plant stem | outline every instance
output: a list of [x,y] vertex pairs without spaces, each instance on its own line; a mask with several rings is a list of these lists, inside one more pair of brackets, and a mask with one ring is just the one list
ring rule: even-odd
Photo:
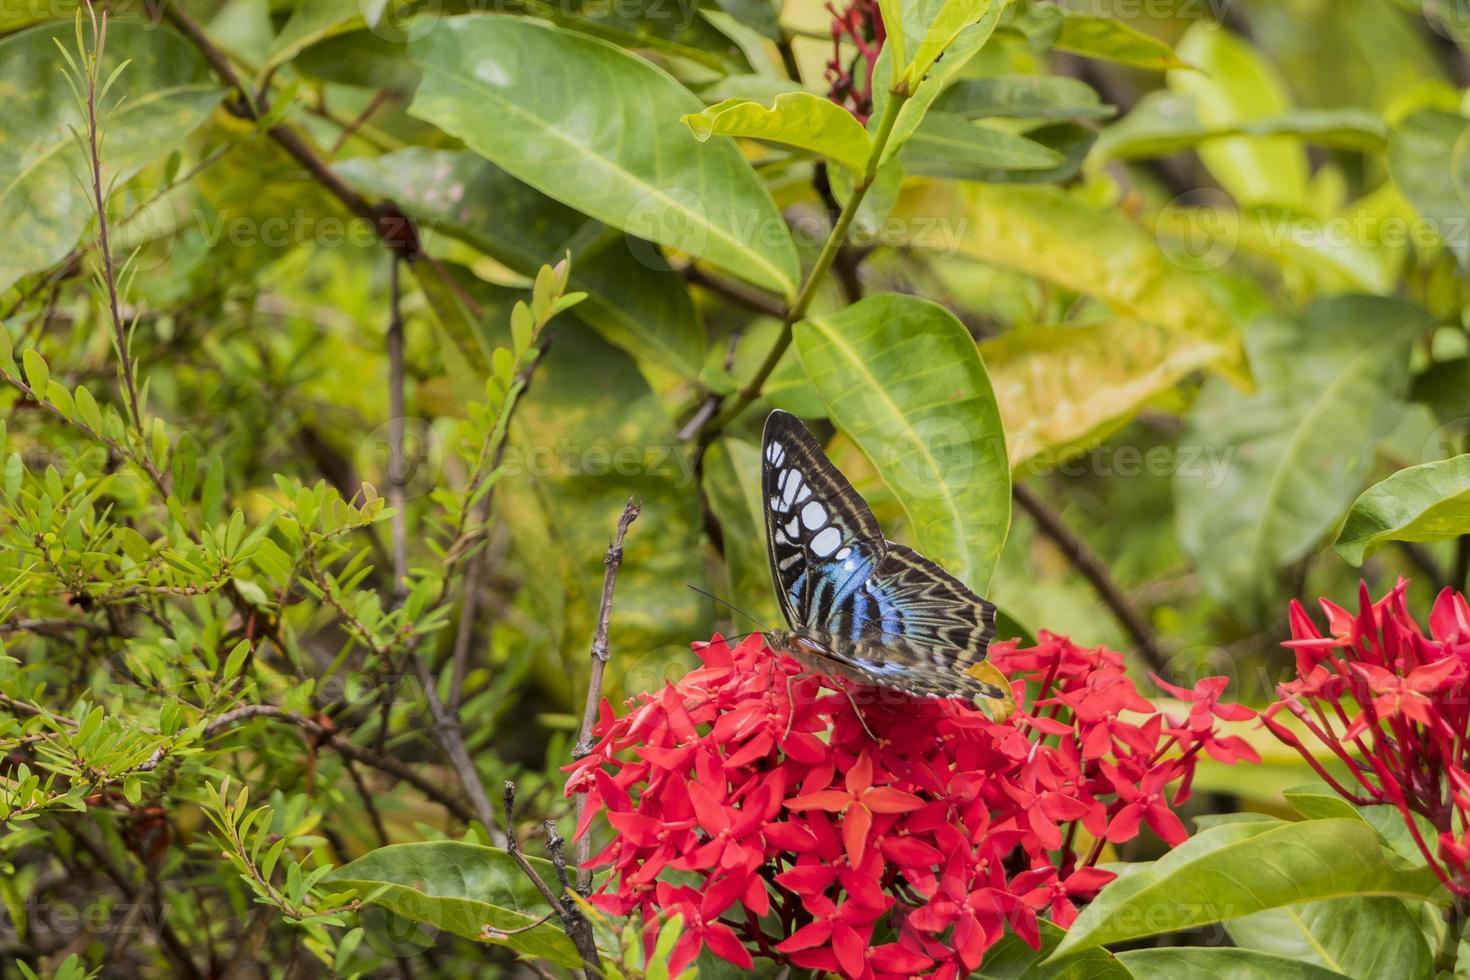
[[708,445],[714,437],[760,396],[763,387],[792,342],[794,325],[804,318],[821,284],[843,245],[860,206],[875,178],[901,108],[909,98],[909,94],[894,92],[884,107],[863,174],[853,188],[796,298],[784,317],[781,332],[749,383],[742,388],[734,400],[719,413],[701,433],[700,445]]

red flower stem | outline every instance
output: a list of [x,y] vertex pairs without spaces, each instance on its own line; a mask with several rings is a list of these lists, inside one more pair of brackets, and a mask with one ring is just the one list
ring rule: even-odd
[[[1456,884],[1450,879],[1437,859],[1429,850],[1420,833],[1412,813],[1406,805],[1401,792],[1394,792],[1390,794],[1392,801],[1399,810],[1402,818],[1408,829],[1413,840],[1428,864],[1445,887],[1458,897],[1463,898],[1470,894],[1470,890]],[[1370,756],[1369,761],[1380,774],[1386,785],[1389,783],[1389,775],[1382,771],[1383,762]]]
[[1274,720],[1263,718],[1263,723],[1276,737],[1297,751],[1318,776],[1342,798],[1359,805],[1369,805],[1376,801],[1370,797],[1363,797],[1349,790],[1337,781],[1320,763],[1312,752],[1305,746],[1294,732]]

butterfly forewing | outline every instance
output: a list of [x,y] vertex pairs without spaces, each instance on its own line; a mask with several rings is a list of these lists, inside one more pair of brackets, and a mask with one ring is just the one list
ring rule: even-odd
[[763,441],[763,490],[768,548],[773,578],[788,625],[797,630],[823,625],[869,577],[886,550],[880,529],[868,506],[828,459],[813,436],[794,416],[776,410],[767,419]]

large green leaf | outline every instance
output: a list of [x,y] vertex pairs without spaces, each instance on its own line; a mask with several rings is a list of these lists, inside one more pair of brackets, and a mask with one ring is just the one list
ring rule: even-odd
[[[1317,965],[1252,950],[1223,947],[1170,947],[1127,951],[1119,954],[1118,959],[1137,976],[1155,980],[1289,980],[1344,980],[1344,975]],[[1394,972],[1395,976],[1407,978],[1411,975]]]
[[1419,900],[1435,895],[1439,883],[1428,869],[1405,870],[1385,853],[1372,829],[1359,819],[1343,818],[1295,822],[1259,821],[1219,825],[1203,831],[1149,865],[1141,866],[1110,884],[1082,911],[1058,949],[1055,957],[1101,945],[1210,924],[1266,910],[1320,900],[1367,895],[1388,896]]
[[1397,186],[1425,219],[1437,228],[1441,238],[1463,266],[1470,263],[1470,180],[1470,121],[1461,116],[1433,109],[1424,109],[1404,118],[1391,134],[1387,161],[1390,175]]
[[[1270,65],[1246,42],[1215,25],[1201,22],[1192,27],[1178,47],[1179,55],[1197,70],[1181,70],[1169,73],[1170,89],[1192,96],[1200,123],[1213,128],[1236,126],[1253,119],[1280,115],[1290,109],[1289,97]],[[1297,141],[1284,137],[1225,137],[1197,148],[1201,159],[1224,188],[1241,204],[1302,205],[1309,171],[1305,150]]]
[[1230,921],[1227,928],[1236,945],[1324,968],[1358,980],[1370,980],[1389,975],[1414,980],[1432,975],[1432,958],[1418,921],[1401,899],[1388,897],[1360,897],[1311,902],[1262,911]]
[[739,622],[737,627],[740,632],[754,627],[773,628],[781,622],[781,616],[773,589],[765,539],[764,512],[760,487],[761,462],[759,448],[748,442],[726,436],[711,446],[703,461],[703,485],[711,510],[722,530],[724,559],[728,570],[731,592],[727,600],[755,619],[755,623]]
[[770,108],[746,98],[726,99],[699,112],[686,115],[682,119],[701,142],[718,135],[759,139],[797,147],[824,156],[859,173],[864,170],[871,151],[871,141],[867,132],[851,113],[830,100],[805,91],[779,94]]
[[958,250],[966,256],[1041,278],[1097,298],[1125,316],[1161,326],[1192,341],[1216,346],[1215,367],[1237,381],[1248,377],[1239,335],[1233,322],[1196,277],[1170,262],[1155,242],[1119,213],[1095,209],[1055,187],[929,185],[903,197],[894,212],[919,228],[926,216],[961,214],[968,218],[959,228]]
[[736,146],[723,140],[701,145],[679,118],[702,109],[700,101],[659,68],[600,40],[504,16],[450,18],[411,44],[411,51],[424,73],[410,111],[456,137],[526,183],[607,224],[697,256],[738,277],[793,297],[798,273],[795,249],[778,208]]
[[1040,170],[1054,167],[1063,161],[1062,154],[1022,136],[970,122],[958,115],[932,110],[908,140],[901,156],[905,171],[918,175],[956,179],[985,179],[993,170]]
[[[399,915],[472,940],[484,940],[483,926],[506,932],[531,926],[550,911],[542,895],[504,850],[460,841],[434,841],[390,845],[377,849],[329,873],[323,881],[356,888],[361,896],[375,895],[370,903],[383,906]],[[545,959],[562,966],[575,967],[582,963],[576,949],[558,925],[550,923],[496,940],[525,955]],[[550,861],[528,857],[544,880],[556,881]]]
[[796,326],[795,339],[802,364],[838,427],[861,448],[904,507],[915,546],[976,590],[984,592],[1009,528],[1010,484],[1001,419],[983,362],[970,335],[952,314],[936,304],[910,296],[881,293],[858,302],[837,313],[812,316]]
[[270,73],[308,47],[331,37],[363,27],[365,3],[360,0],[301,0],[274,39],[267,59],[261,70],[263,74]]
[[462,151],[436,151],[414,147],[383,156],[343,161],[334,168],[350,183],[370,193],[390,197],[431,231],[465,241],[522,275],[532,276],[543,263],[556,261],[569,249],[573,257],[570,288],[590,294],[574,312],[611,342],[638,357],[650,359],[683,378],[696,377],[704,359],[704,331],[683,279],[671,270],[656,247],[644,241],[607,235],[582,215],[533,189],[475,154]]
[[1470,532],[1470,453],[1450,459],[1430,462],[1401,470],[1365,491],[1353,504],[1335,544],[1336,550],[1347,561],[1356,566],[1381,545],[1390,541],[1430,541],[1445,540]]
[[644,510],[627,537],[611,623],[611,644],[619,666],[608,674],[605,693],[616,702],[622,690],[635,691],[659,686],[669,669],[687,664],[689,642],[709,626],[708,602],[686,585],[707,586],[697,476],[686,446],[679,441],[662,405],[629,357],[574,321],[558,322],[555,337],[537,367],[533,385],[517,406],[495,499],[524,572],[530,610],[541,632],[532,637],[548,665],[537,680],[570,705],[583,695],[588,645],[594,630],[602,583],[603,559],[613,527],[628,497],[637,496]]
[[[0,250],[0,291],[24,275],[50,267],[65,256],[86,228],[95,208],[79,179],[86,169],[69,127],[84,128],[86,121],[60,68],[62,63],[56,42],[74,50],[76,42],[72,23],[37,26],[0,40],[0,225],[6,229],[6,243]],[[101,74],[104,79],[124,61],[130,62],[108,94],[108,104],[122,100],[107,121],[102,153],[105,182],[128,179],[148,162],[162,156],[205,120],[224,92],[211,79],[203,60],[185,40],[171,32],[154,30],[142,23],[118,21],[109,25]]]
[[1169,332],[1149,324],[1123,319],[1074,327],[1042,327],[1017,329],[985,341],[980,346],[1005,424],[1007,456],[1014,473],[1032,466],[1045,469],[1070,453],[1084,449],[1133,416],[1143,404],[1193,371],[1207,366],[1219,354],[1216,345]]
[[1344,296],[1317,302],[1298,321],[1269,316],[1254,323],[1246,336],[1259,388],[1250,396],[1211,380],[1187,417],[1180,446],[1209,448],[1226,463],[1223,473],[1212,467],[1180,468],[1175,477],[1176,517],[1180,544],[1195,563],[1209,592],[1224,599],[1262,599],[1268,594],[1273,570],[1306,554],[1346,510],[1371,461],[1374,443],[1394,426],[1408,377],[1408,356],[1412,339],[1432,322],[1421,308],[1382,297]]

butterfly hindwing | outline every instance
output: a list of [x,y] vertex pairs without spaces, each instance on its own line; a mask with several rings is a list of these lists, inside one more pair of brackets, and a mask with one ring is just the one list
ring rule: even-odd
[[925,697],[963,697],[977,702],[997,719],[1015,711],[1007,681],[985,658],[994,630],[995,607],[929,560],[906,547],[886,541],[868,506],[824,454],[818,442],[794,416],[775,410],[767,419],[763,443],[763,488],[768,546],[773,578],[789,627],[822,653],[821,660],[836,672]]

